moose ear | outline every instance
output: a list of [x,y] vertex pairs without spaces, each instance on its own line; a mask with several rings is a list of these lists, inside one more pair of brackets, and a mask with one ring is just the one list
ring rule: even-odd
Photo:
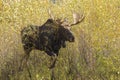
[[53,20],[52,19],[48,19],[47,22],[52,23],[53,23]]

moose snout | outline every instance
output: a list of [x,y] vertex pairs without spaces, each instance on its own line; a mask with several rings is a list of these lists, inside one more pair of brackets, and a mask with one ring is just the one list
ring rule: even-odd
[[76,41],[75,40],[74,36],[73,38],[72,36],[69,41],[72,42]]

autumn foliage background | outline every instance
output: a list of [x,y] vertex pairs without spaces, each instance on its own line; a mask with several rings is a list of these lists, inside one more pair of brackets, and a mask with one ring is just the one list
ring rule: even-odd
[[29,76],[28,72],[26,68],[22,71],[18,72],[18,65],[19,67],[21,57],[24,53],[22,46],[20,35],[20,31],[25,27],[30,24],[37,25],[42,25],[49,17],[48,13],[48,9],[52,9],[51,10],[56,18],[63,18],[67,17],[70,22],[72,22],[72,11],[84,12],[85,18],[85,19],[81,24],[73,26],[72,29],[71,29],[75,36],[75,42],[73,43],[67,43],[67,48],[61,49],[59,55],[57,63],[55,68],[54,69],[54,74],[48,69],[49,59],[50,57],[43,52],[35,50],[31,52],[29,60],[29,66],[32,77],[33,80],[50,80],[54,76],[55,80],[120,80],[120,0],[56,0],[56,3],[51,2],[53,1],[47,0],[0,0],[0,73],[0,80],[29,80]]

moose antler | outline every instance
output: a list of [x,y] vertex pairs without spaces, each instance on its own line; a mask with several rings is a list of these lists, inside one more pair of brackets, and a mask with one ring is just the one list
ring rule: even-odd
[[58,18],[56,18],[51,10],[52,9],[48,9],[48,13],[49,17],[57,22],[57,23],[62,24],[63,23],[62,19]]
[[73,18],[74,22],[71,24],[69,25],[71,26],[75,25],[83,21],[85,17],[83,14],[78,13],[74,12],[73,14]]
[[55,20],[55,16],[54,18],[53,14],[49,8],[48,11],[48,15],[49,15],[51,19]]
[[73,23],[70,24],[67,20],[64,20],[61,25],[68,29],[72,28],[71,27],[71,26],[76,25],[80,23],[84,20],[85,16],[81,13],[82,14],[75,12],[73,14]]
[[72,26],[80,23],[84,20],[85,16],[84,17],[83,13],[79,13],[75,12],[73,14],[73,23],[70,24],[66,18],[64,20],[59,18],[57,19],[56,19],[50,9],[48,9],[48,14],[50,17],[50,18],[54,20],[59,24],[65,27],[66,28],[70,29],[71,27]]

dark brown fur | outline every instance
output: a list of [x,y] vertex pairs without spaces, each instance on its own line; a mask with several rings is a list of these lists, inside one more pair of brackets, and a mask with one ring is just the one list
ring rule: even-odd
[[28,51],[29,51],[29,53],[26,54],[29,54],[30,52],[31,50],[36,49],[43,51],[45,51],[48,55],[53,56],[51,55],[57,54],[58,56],[59,50],[61,47],[65,47],[66,46],[65,41],[69,41],[72,42],[74,41],[74,37],[70,31],[59,24],[55,21],[51,19],[48,19],[45,24],[41,25],[43,26],[39,26],[29,25],[29,26],[24,28],[21,32],[22,41],[25,52]]
[[[59,21],[51,19],[49,19],[41,26],[30,25],[26,27],[21,31],[21,35],[23,47],[26,55],[25,56],[23,59],[26,58],[26,63],[27,61],[27,60],[29,57],[30,52],[34,49],[40,50],[45,52],[50,56],[56,56],[56,55],[58,56],[59,51],[61,47],[65,48],[66,46],[65,42],[67,41],[72,42],[74,42],[74,37],[72,33],[68,29],[64,28],[65,27],[60,24],[62,23],[59,23]],[[54,60],[53,65],[50,66],[53,67],[54,67],[56,60],[55,62]]]

